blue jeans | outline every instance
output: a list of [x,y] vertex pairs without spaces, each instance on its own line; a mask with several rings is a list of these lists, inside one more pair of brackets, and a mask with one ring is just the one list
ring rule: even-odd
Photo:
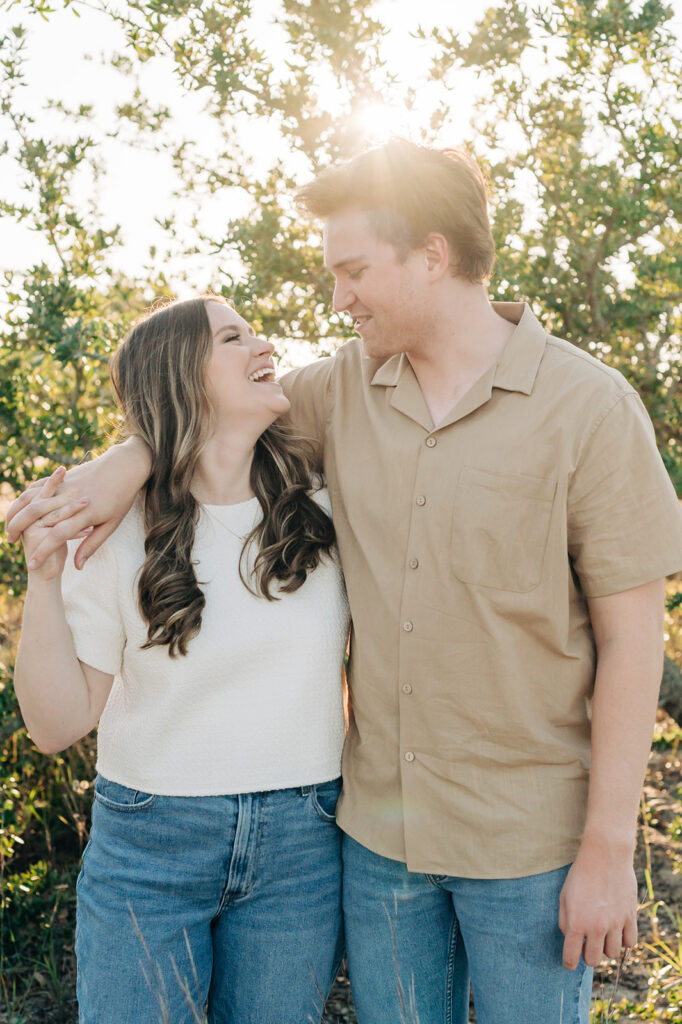
[[520,879],[482,880],[409,872],[403,863],[380,856],[344,835],[344,907],[347,953],[351,986],[359,1024],[467,1024],[471,980],[478,1024],[588,1024],[593,971],[582,962],[573,973],[562,967],[563,937],[558,927],[559,895],[569,867]]
[[78,964],[77,989],[81,1024],[193,1024],[201,1021],[206,1006],[210,1024],[297,1024],[318,1022],[342,955],[340,831],[334,820],[340,780],[307,787],[234,796],[166,797],[142,793],[97,777],[92,829],[78,882],[76,949]]

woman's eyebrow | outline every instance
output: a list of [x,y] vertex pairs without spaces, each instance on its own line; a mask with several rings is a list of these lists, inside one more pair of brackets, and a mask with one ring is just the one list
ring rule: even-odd
[[[234,332],[241,333],[242,329],[237,323],[232,325],[225,325],[220,328],[216,333],[215,337],[219,337],[222,333],[230,331]],[[249,325],[246,332],[252,336],[255,336],[255,332],[253,328]]]

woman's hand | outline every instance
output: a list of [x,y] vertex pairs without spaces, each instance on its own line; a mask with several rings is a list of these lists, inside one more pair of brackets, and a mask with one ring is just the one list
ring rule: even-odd
[[[66,541],[62,541],[37,567],[34,561],[35,553],[50,534],[49,520],[53,513],[49,512],[42,518],[37,518],[21,535],[29,573],[29,579],[39,579],[45,583],[60,578],[63,571],[68,550]],[[49,507],[57,488],[64,478],[65,472],[64,467],[59,467],[51,476],[34,488],[36,509]],[[72,514],[85,508],[88,503],[88,498],[82,498],[66,507],[79,506],[72,509]]]
[[29,486],[10,507],[7,517],[7,533],[10,541],[15,541],[39,520],[43,530],[41,536],[35,535],[31,538],[31,569],[40,569],[45,561],[62,548],[66,540],[86,536],[75,555],[75,566],[81,569],[86,560],[117,527],[132,505],[136,495],[149,476],[151,461],[149,450],[139,438],[131,438],[123,444],[113,447],[97,459],[73,468],[59,478],[56,485],[45,490],[46,483],[54,480],[54,475],[47,481],[39,481]]

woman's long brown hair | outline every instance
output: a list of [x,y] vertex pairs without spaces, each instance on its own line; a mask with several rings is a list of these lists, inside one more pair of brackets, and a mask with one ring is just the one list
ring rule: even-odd
[[[170,656],[186,655],[189,640],[199,632],[205,599],[193,567],[192,550],[200,508],[190,489],[199,455],[210,431],[212,412],[203,377],[212,349],[212,335],[206,307],[208,301],[226,301],[218,296],[207,295],[154,309],[133,327],[111,358],[110,379],[129,434],[139,435],[151,450],[152,464],[144,495],[145,557],[138,584],[139,608],[148,626],[146,647],[168,646]],[[278,597],[273,588],[286,593],[297,590],[335,540],[332,522],[311,496],[312,474],[304,442],[281,423],[273,423],[256,441],[250,483],[262,509],[262,518],[245,540],[240,561],[240,575],[245,586],[270,601]],[[248,550],[256,551],[251,569],[246,568],[245,557]]]

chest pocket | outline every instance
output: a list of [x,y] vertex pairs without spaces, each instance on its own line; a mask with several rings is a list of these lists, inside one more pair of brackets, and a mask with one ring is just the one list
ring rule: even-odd
[[453,509],[451,544],[451,564],[456,577],[464,583],[523,593],[532,590],[540,583],[557,484],[554,480],[463,467],[456,486]]

